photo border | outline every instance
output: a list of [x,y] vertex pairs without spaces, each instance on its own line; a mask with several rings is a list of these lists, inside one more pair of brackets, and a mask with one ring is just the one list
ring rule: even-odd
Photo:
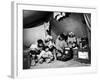
[[[65,6],[49,5],[44,5],[34,4],[20,3],[14,2],[12,3],[13,9],[12,8],[13,13],[12,11],[13,16],[12,27],[12,34],[13,32],[12,39],[13,37],[12,42],[13,40],[12,45],[13,43],[12,48],[13,46],[12,51],[12,57],[11,55],[12,59],[12,69],[11,73],[12,77],[16,78],[20,77],[18,78],[29,77],[38,77],[47,76],[51,75],[49,76],[59,75],[63,75],[75,73],[85,73],[96,72],[97,70],[97,63],[96,50],[92,47],[95,46],[94,40],[93,36],[95,36],[94,34],[96,30],[95,31],[96,23],[96,8],[91,8],[81,7]],[[21,53],[23,53],[23,38],[22,40],[23,36],[23,12],[22,10],[24,9],[31,10],[48,11],[53,11],[66,12],[70,12],[87,13],[91,13],[91,66],[78,67],[74,67],[58,68],[42,69],[36,69],[32,70],[32,69],[27,70],[23,70],[23,61],[22,57],[23,58]]]

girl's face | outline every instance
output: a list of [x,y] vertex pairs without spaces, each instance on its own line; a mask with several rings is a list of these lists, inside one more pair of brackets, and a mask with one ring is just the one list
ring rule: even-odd
[[44,45],[41,43],[37,45],[42,46]]
[[58,37],[60,38],[58,39],[62,41],[64,39],[62,37]]

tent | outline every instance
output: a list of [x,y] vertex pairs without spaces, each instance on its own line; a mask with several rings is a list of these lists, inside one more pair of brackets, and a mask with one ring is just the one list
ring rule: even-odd
[[65,32],[73,32],[75,33],[77,37],[87,36],[89,40],[89,44],[91,48],[91,14],[87,13],[86,14],[84,13],[66,13],[68,12],[64,13],[67,14],[62,18],[61,19],[63,20],[59,21],[57,20],[53,17],[54,13],[55,12],[41,11],[25,10],[23,10],[23,30],[24,28],[23,33],[24,33],[23,36],[24,40],[23,38],[24,42],[23,40],[24,44],[24,46],[29,46],[33,43],[35,43],[37,39],[41,38],[44,39],[45,35],[44,26],[44,22],[46,22],[50,21],[51,35],[52,35],[54,40],[55,40],[60,33]]

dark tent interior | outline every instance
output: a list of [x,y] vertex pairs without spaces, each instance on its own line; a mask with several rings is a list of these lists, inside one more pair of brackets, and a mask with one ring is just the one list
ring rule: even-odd
[[[91,27],[89,27],[88,25],[92,26],[90,24],[90,23],[87,25],[87,21],[85,20],[84,13],[71,13],[67,12],[64,14],[66,14],[63,18],[62,17],[60,21],[56,20],[53,16],[54,12],[44,11],[39,11],[27,10],[23,10],[23,49],[25,50],[30,47],[30,45],[34,43],[35,44],[37,40],[41,38],[43,41],[45,38],[45,34],[44,23],[49,21],[50,23],[50,34],[53,38],[54,43],[55,42],[58,36],[62,33],[68,33],[72,32],[76,35],[75,36],[79,38],[86,37],[88,38],[88,42],[89,44],[88,43],[89,48],[88,48],[90,52],[91,50],[90,51],[91,47]],[[87,13],[85,14],[88,15],[88,18],[91,18],[91,14]],[[90,57],[90,54],[89,55]],[[90,64],[90,61],[89,62]]]

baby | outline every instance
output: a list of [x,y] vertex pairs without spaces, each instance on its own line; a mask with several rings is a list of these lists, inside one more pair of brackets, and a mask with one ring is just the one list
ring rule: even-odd
[[49,51],[49,47],[47,46],[46,45],[45,50],[42,50],[39,56],[39,63],[41,63],[45,62],[50,63],[52,61],[53,57],[53,55],[51,51]]

